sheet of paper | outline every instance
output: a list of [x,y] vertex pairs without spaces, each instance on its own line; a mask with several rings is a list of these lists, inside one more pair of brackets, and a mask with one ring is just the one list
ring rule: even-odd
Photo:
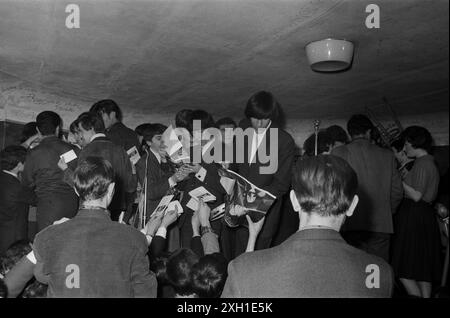
[[183,146],[177,135],[175,131],[172,127],[172,125],[166,129],[162,135],[162,139],[164,143],[164,144],[167,148],[166,150],[169,156],[171,156],[177,152]]
[[169,203],[165,213],[167,213],[169,211],[177,209],[178,215],[180,215],[184,212],[182,207],[179,201],[177,200],[176,200]]
[[137,148],[135,147],[137,146],[133,146],[133,147],[127,150],[127,155],[128,153],[129,158],[133,165],[136,165],[138,161],[139,161],[141,157],[140,156]]
[[204,202],[216,201],[216,197],[203,187],[199,187],[189,192],[189,196],[190,195],[198,200],[200,199]]
[[63,158],[64,162],[67,163],[68,163],[76,159],[77,157],[76,152],[75,154],[74,150],[71,150],[61,155],[60,158]]
[[195,177],[202,182],[204,182],[207,172],[202,166],[199,171],[196,173]]
[[168,195],[163,197],[158,205],[153,212],[152,215],[155,213],[160,214],[164,214],[170,202],[174,196],[175,195]]
[[197,211],[199,203],[195,198],[191,197],[191,198],[186,205],[188,208],[194,211]]

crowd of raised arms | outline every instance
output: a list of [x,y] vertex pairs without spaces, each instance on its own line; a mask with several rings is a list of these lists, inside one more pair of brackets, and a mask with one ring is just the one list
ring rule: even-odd
[[[6,146],[0,153],[0,297],[146,297],[150,298],[195,297],[206,298],[229,297],[391,297],[399,290],[412,297],[430,297],[440,281],[443,268],[441,233],[437,216],[448,219],[448,192],[446,175],[442,180],[431,152],[433,139],[427,129],[417,126],[407,127],[389,147],[381,147],[375,140],[376,128],[366,115],[356,114],[348,120],[346,129],[336,125],[320,130],[308,137],[300,149],[282,125],[280,105],[272,93],[261,91],[252,95],[243,107],[242,118],[238,123],[228,117],[215,120],[212,114],[200,109],[185,109],[178,112],[172,123],[154,123],[150,117],[133,130],[124,125],[121,108],[112,99],[100,100],[70,124],[70,132],[64,134],[61,117],[51,110],[38,113],[35,122],[25,124],[21,144]],[[178,136],[185,150],[194,148],[196,131],[217,128],[222,133],[212,138],[243,156],[244,160],[196,161],[189,157],[176,161],[168,149],[164,135],[170,125],[186,133]],[[220,172],[226,169],[242,177],[260,191],[268,191],[275,199],[262,218],[227,191]],[[276,156],[275,170],[262,174],[260,168],[271,164],[263,161],[259,148]],[[225,132],[240,128],[254,132],[237,148],[236,138]],[[30,205],[36,207],[36,230],[28,229]],[[176,202],[161,213],[161,200],[168,195]],[[239,216],[241,222],[232,226],[224,220],[227,214]],[[212,201],[205,196],[193,197],[192,192],[204,187]],[[223,217],[212,217],[220,206],[224,207]]]

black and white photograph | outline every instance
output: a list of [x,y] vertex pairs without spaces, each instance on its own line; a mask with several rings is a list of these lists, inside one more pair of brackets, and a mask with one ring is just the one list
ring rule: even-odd
[[298,312],[298,308],[321,299],[378,299],[416,303],[420,299],[449,299],[449,236],[449,0],[19,0],[0,0],[0,298],[152,298],[146,308],[160,308],[166,315],[193,313],[204,316],[226,313],[264,313],[284,317],[283,310]]

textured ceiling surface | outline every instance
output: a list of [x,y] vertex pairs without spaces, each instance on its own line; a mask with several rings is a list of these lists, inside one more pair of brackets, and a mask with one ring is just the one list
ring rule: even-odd
[[[40,1],[0,0],[0,89],[5,91],[19,81],[36,90],[89,103],[95,100],[108,97],[117,100],[125,112],[172,114],[181,108],[203,108],[217,116],[242,114],[242,109],[251,94],[262,89],[272,91],[279,100],[289,118],[340,117],[363,110],[365,106],[380,104],[384,95],[401,115],[448,111],[449,0],[377,0],[381,15],[380,29],[368,29],[365,24],[367,5],[374,1],[302,0],[235,0],[85,1]],[[353,41],[356,47],[352,68],[345,73],[323,74],[310,71],[303,47],[309,42],[327,37],[344,38]],[[80,6],[80,29],[65,28],[65,8],[71,2]]]

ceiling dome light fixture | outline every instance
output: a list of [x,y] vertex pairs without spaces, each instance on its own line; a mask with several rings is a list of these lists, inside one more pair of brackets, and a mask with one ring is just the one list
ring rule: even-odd
[[328,38],[323,40],[312,42],[306,45],[306,54],[312,70],[319,72],[333,72],[342,71],[349,68],[352,62],[354,47],[353,43],[349,41]]

